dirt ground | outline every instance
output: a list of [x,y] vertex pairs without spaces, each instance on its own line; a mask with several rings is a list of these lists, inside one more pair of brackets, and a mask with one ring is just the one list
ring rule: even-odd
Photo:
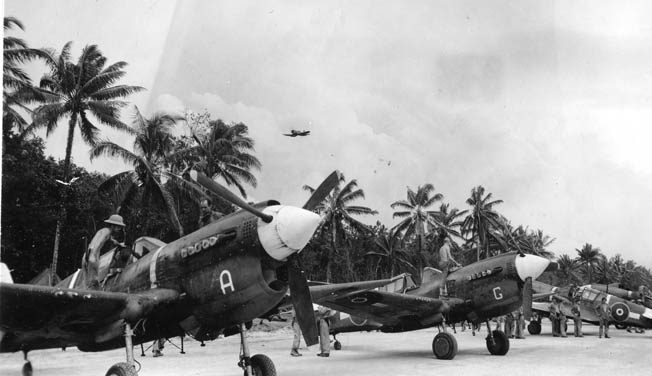
[[[447,361],[436,359],[431,351],[431,343],[436,329],[394,334],[385,334],[376,332],[343,334],[338,337],[344,348],[340,351],[331,350],[331,358],[316,357],[318,346],[301,349],[303,357],[295,358],[288,356],[293,335],[288,328],[272,332],[252,332],[249,337],[252,353],[264,353],[274,361],[278,374],[286,376],[299,375],[447,375],[451,376],[464,375],[577,375],[596,376],[605,375],[652,376],[652,368],[647,357],[652,355],[652,329],[645,334],[636,334],[611,328],[612,339],[598,339],[596,326],[585,325],[585,338],[553,338],[550,334],[550,325],[544,321],[543,334],[538,336],[528,336],[523,340],[511,340],[507,356],[491,356],[486,349],[484,339],[485,331],[473,337],[470,331],[456,333],[459,351],[455,359]],[[240,337],[234,336],[207,343],[204,348],[193,340],[185,341],[186,355],[168,343],[165,348],[163,357],[153,359],[149,350],[144,358],[140,356],[140,346],[136,347],[136,359],[142,365],[139,376],[198,375],[243,375],[237,366]],[[75,376],[104,375],[111,365],[124,360],[124,349],[98,353],[82,353],[75,349],[64,351],[58,350],[37,351],[30,354],[36,375],[62,375]],[[22,365],[22,353],[0,354],[0,376],[19,375]],[[180,345],[179,339],[174,339],[173,343]]]

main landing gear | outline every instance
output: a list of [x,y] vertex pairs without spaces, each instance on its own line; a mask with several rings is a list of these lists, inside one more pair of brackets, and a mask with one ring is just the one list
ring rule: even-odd
[[132,337],[134,333],[129,323],[125,323],[124,335],[125,337],[126,362],[117,363],[110,367],[105,376],[138,376],[135,365],[133,346]]
[[509,350],[510,345],[509,340],[507,336],[503,331],[497,330],[491,331],[490,326],[488,321],[486,322],[488,333],[486,340],[486,344],[489,351],[492,355],[505,355]]
[[532,322],[531,320],[527,327],[528,331],[531,335],[536,335],[540,334],[542,329],[541,326],[541,321],[539,320],[533,320]]
[[439,359],[448,360],[452,359],[456,356],[458,349],[457,341],[453,335],[447,332],[445,323],[442,323],[443,331],[437,334],[434,338],[432,344],[432,350],[435,356]]
[[334,350],[341,350],[342,346],[340,341],[338,340],[337,339],[335,333],[333,336],[334,343],[333,344]]
[[28,360],[27,356],[28,352],[26,351],[24,351],[24,357],[25,363],[22,368],[22,376],[32,376],[33,374],[33,370],[31,362]]
[[244,323],[240,324],[241,348],[240,360],[237,365],[242,368],[245,376],[277,376],[274,364],[268,356],[261,354],[257,354],[251,357],[246,337],[246,328]]

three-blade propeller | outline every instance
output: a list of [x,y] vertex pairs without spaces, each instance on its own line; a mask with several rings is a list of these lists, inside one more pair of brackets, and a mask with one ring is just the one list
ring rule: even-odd
[[[288,269],[290,293],[296,316],[307,346],[310,346],[318,343],[318,334],[311,297],[305,274],[302,267],[300,257],[297,252],[288,257]],[[327,177],[313,193],[306,203],[304,204],[303,209],[312,211],[319,205],[339,182],[340,175],[338,171],[334,171]]]
[[[307,347],[318,343],[318,335],[311,297],[307,282],[297,251],[287,258],[288,278],[290,293],[296,316],[304,337]],[[253,207],[221,185],[198,171],[191,170],[188,176],[194,181],[233,204],[255,215],[266,223],[272,222],[273,217]],[[303,209],[312,211],[319,205],[339,182],[340,173],[334,170],[320,185],[314,192],[303,207]]]

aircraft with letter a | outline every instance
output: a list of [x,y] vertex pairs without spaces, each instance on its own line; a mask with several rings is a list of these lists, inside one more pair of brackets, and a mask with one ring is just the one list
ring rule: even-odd
[[[106,375],[135,375],[133,344],[192,333],[199,340],[214,339],[221,330],[226,335],[240,333],[242,346],[239,365],[247,375],[276,375],[275,366],[269,358],[261,354],[251,356],[246,338],[246,323],[271,311],[284,298],[289,288],[306,343],[310,345],[317,343],[317,332],[308,286],[299,262],[298,254],[311,238],[322,219],[311,211],[338,183],[338,173],[334,172],[315,191],[303,208],[281,205],[275,201],[267,201],[252,205],[247,204],[225,188],[200,173],[190,171],[192,180],[242,209],[168,244],[149,238],[142,239],[135,244],[135,249],[152,248],[150,252],[127,265],[122,272],[108,277],[98,290],[87,284],[91,271],[82,269],[53,287],[12,283],[6,265],[0,264],[0,352],[23,351],[27,361],[27,352],[35,350],[76,346],[82,351],[100,351],[126,347],[126,361],[113,365]],[[105,274],[109,263],[100,261],[100,274]],[[31,374],[31,365],[28,360],[23,368],[23,374]]]
[[311,285],[310,290],[314,302],[351,315],[334,324],[335,332],[356,331],[376,329],[386,332],[403,332],[441,325],[445,329],[435,336],[432,343],[432,351],[438,359],[453,359],[457,352],[457,342],[454,336],[446,331],[446,325],[467,320],[474,323],[487,322],[488,333],[485,344],[492,355],[505,355],[509,349],[509,340],[503,331],[489,331],[488,320],[515,311],[522,305],[527,308],[531,302],[532,290],[532,280],[538,277],[549,266],[549,260],[538,256],[510,252],[479,261],[446,274],[432,268],[425,268],[421,286],[407,286],[403,283],[394,292],[386,287],[395,283],[397,279],[331,284]]

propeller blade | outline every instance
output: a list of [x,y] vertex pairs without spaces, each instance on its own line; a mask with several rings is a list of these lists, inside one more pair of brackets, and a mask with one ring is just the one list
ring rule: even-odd
[[532,305],[533,297],[532,278],[528,277],[524,283],[523,292],[523,309],[525,320],[530,321],[532,317]]
[[335,170],[323,181],[313,193],[306,203],[304,204],[303,209],[309,210],[313,211],[315,207],[321,203],[332,190],[334,188],[338,185],[340,177],[340,171]]
[[318,332],[310,292],[304,272],[301,267],[300,260],[298,254],[293,254],[288,259],[287,268],[288,266],[288,274],[290,293],[297,319],[307,346],[311,346],[318,343]]
[[273,219],[273,217],[258,210],[244,201],[224,187],[202,173],[192,169],[189,173],[191,179],[205,188],[233,204],[259,217],[266,223],[270,223]]

